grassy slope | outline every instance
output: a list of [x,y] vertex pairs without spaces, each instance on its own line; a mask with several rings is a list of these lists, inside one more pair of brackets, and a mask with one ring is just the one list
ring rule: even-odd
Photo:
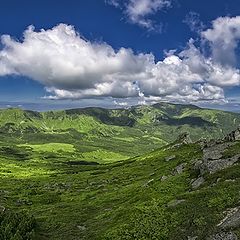
[[[239,164],[207,177],[206,183],[197,191],[192,191],[190,182],[197,174],[192,170],[193,162],[202,156],[201,148],[194,144],[183,146],[179,149],[166,150],[162,148],[149,153],[145,152],[160,147],[168,138],[170,142],[181,132],[190,130],[194,139],[201,136],[217,137],[239,125],[239,115],[220,111],[204,110],[191,106],[178,106],[166,104],[162,104],[151,107],[147,106],[124,110],[109,110],[96,109],[78,110],[42,113],[28,112],[12,109],[2,111],[0,115],[1,136],[0,149],[0,178],[1,184],[0,205],[10,209],[14,212],[26,211],[35,217],[37,225],[35,239],[67,240],[84,239],[181,239],[197,235],[202,239],[214,231],[214,227],[223,217],[223,211],[238,204],[240,199]],[[176,167],[182,163],[186,163],[186,170],[180,174],[174,174]],[[232,153],[239,153],[240,143],[226,151],[228,157]],[[177,206],[168,206],[175,199],[186,200]],[[127,157],[141,155],[131,159],[114,163],[113,162]],[[165,157],[176,155],[174,160],[166,162]],[[161,181],[163,176],[169,176],[165,181]],[[101,166],[97,162],[103,163],[112,162]],[[131,127],[127,126],[129,122],[134,123]],[[234,229],[239,234],[239,229]],[[235,181],[224,181],[231,179]]]
[[[185,239],[189,236],[199,236],[199,239],[204,239],[214,231],[216,226],[224,216],[223,212],[228,208],[238,205],[240,198],[240,165],[236,165],[206,177],[206,182],[201,188],[195,191],[191,189],[191,179],[195,178],[197,173],[191,169],[195,160],[201,158],[202,153],[198,145],[192,144],[169,150],[161,149],[137,158],[107,165],[75,165],[65,164],[63,155],[60,159],[43,159],[34,152],[28,152],[30,155],[28,160],[21,159],[18,154],[10,157],[2,157],[0,166],[1,180],[1,190],[0,205],[18,212],[24,210],[34,215],[37,223],[36,235],[35,239],[67,240],[80,239],[170,239]],[[227,156],[240,152],[240,142],[226,151]],[[175,170],[182,162],[186,164],[185,171],[179,174],[175,174]],[[178,205],[174,206],[174,200],[186,200]],[[175,158],[167,162],[165,158],[174,154]],[[168,176],[166,180],[162,181],[162,176]],[[235,229],[238,234],[240,229]]]

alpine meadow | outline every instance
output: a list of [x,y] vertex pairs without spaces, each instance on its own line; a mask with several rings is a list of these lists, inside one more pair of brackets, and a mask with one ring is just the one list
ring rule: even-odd
[[238,0],[225,1],[155,0],[73,0],[49,1],[9,0],[0,2],[0,240],[240,240],[240,47],[240,10]]

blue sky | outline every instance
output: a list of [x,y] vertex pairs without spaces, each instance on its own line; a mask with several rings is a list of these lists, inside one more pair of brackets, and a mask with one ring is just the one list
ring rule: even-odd
[[90,0],[83,1],[71,0],[51,1],[41,0],[10,0],[0,3],[0,33],[1,37],[0,52],[0,101],[3,106],[15,103],[19,105],[26,103],[35,109],[37,103],[41,104],[41,109],[49,109],[50,104],[54,108],[100,105],[106,107],[153,103],[157,101],[187,102],[199,105],[237,111],[239,107],[240,80],[239,63],[240,16],[239,2],[235,0],[194,1],[190,0]]

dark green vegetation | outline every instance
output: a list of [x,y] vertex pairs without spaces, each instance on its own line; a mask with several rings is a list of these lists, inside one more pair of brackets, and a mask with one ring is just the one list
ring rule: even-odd
[[[218,138],[240,125],[240,116],[233,113],[200,109],[194,106],[163,104],[151,106],[138,107],[125,110],[88,109],[41,113],[12,109],[0,111],[0,185],[0,234],[10,235],[0,235],[0,239],[72,240],[77,239],[93,240],[98,239],[169,239],[178,240],[196,236],[201,240],[219,231],[217,225],[224,217],[227,209],[239,206],[240,196],[240,167],[239,162],[211,174],[207,172],[203,174],[204,182],[195,189],[192,182],[199,178],[199,169],[195,168],[196,162],[204,156],[200,144],[165,145],[176,139],[179,133],[187,131],[191,133],[192,139],[196,140],[201,137]],[[228,158],[240,153],[240,143],[236,142],[225,150],[221,157]],[[238,225],[231,230],[240,236]]]
[[14,213],[8,210],[5,210],[1,212],[0,219],[0,239],[5,240],[29,240],[34,239],[35,235],[34,229],[35,227],[35,219],[27,214],[21,213]]

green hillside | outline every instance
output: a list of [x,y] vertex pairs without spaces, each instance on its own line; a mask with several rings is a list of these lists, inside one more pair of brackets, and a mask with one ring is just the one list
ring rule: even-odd
[[[17,109],[0,110],[0,239],[5,240],[96,240],[150,240],[155,239],[159,240],[240,239],[240,147],[239,136],[233,141],[232,137],[224,140],[225,134],[240,126],[240,115],[226,112],[203,109],[194,106],[160,103],[152,106],[139,106],[126,109],[109,110],[98,108],[91,108],[39,113]],[[188,138],[185,132],[189,132],[193,143],[187,142]],[[208,139],[217,138],[219,140],[198,140],[204,137]]]
[[138,106],[125,109],[113,109],[91,108],[44,112],[25,111],[20,109],[9,109],[0,111],[0,135],[1,139],[11,139],[8,141],[28,145],[39,145],[47,143],[72,144],[80,158],[84,160],[92,160],[92,158],[99,162],[106,162],[123,159],[139,155],[151,151],[175,140],[179,134],[186,132],[190,133],[190,137],[194,140],[201,138],[220,138],[240,125],[240,115],[233,113],[214,110],[202,109],[192,105],[178,105],[166,103],[160,103],[150,106]]
[[58,158],[44,155],[53,145],[47,146],[39,156],[38,147],[34,148],[12,145],[11,148],[1,145],[1,152],[0,171],[1,177],[0,214],[0,239],[49,239],[54,240],[93,239],[166,239],[179,240],[192,238],[199,239],[226,239],[213,237],[226,234],[240,237],[239,203],[240,199],[240,167],[239,163],[240,153],[240,141],[233,142],[213,142],[203,148],[202,143],[187,144],[175,143],[139,157],[115,163],[102,165],[95,162],[69,161],[73,149],[68,146],[63,146],[69,154],[68,159],[59,154]]

